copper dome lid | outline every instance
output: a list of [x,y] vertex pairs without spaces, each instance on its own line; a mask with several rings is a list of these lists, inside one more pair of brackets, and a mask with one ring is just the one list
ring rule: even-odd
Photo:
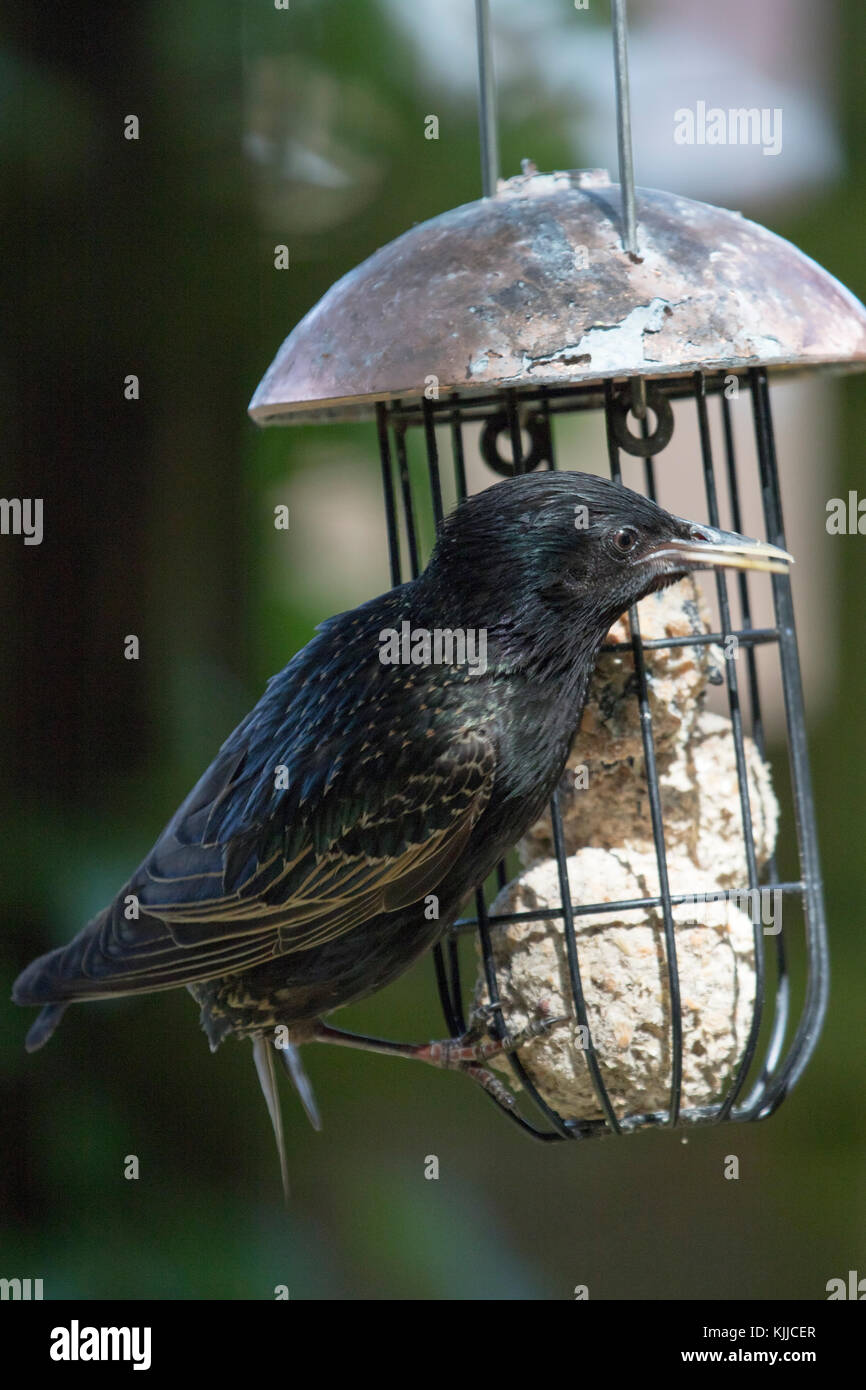
[[501,183],[495,196],[468,203],[411,228],[340,279],[286,338],[252,399],[250,413],[259,424],[334,418],[369,418],[377,400],[419,400],[433,377],[441,397],[454,392],[468,399],[500,389],[597,383],[610,377],[665,377],[702,370],[821,368],[850,369],[866,367],[866,310],[841,284],[792,244],[733,212],[657,190],[636,189],[639,254],[634,258],[621,249],[619,187],[602,171],[521,175]]

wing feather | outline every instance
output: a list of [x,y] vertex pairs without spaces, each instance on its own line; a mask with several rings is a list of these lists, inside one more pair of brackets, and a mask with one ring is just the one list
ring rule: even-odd
[[[342,814],[325,805],[320,819],[311,807],[286,832],[283,803],[278,803],[267,820],[223,841],[204,838],[220,823],[213,808],[231,803],[232,782],[245,776],[244,758],[228,758],[216,778],[219,761],[182,807],[124,892],[65,949],[41,960],[52,963],[57,998],[82,998],[174,987],[247,970],[276,956],[315,949],[382,913],[399,911],[433,891],[461,854],[489,798],[495,771],[495,749],[486,733],[465,730],[444,747],[427,772],[410,772],[396,789],[392,780],[361,787],[362,795],[346,795],[345,778],[332,778],[327,795],[344,799]],[[123,908],[131,892],[140,900],[141,917],[128,921]],[[292,858],[284,858],[281,847],[291,841]],[[321,818],[330,824],[327,835],[322,835]]]

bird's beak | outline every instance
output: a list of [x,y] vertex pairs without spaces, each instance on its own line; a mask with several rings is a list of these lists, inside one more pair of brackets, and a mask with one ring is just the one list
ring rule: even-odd
[[679,563],[689,570],[700,568],[727,568],[762,571],[779,574],[787,573],[794,560],[792,555],[778,547],[731,532],[726,532],[713,527],[684,523],[691,531],[687,537],[663,541],[644,554],[641,558]]

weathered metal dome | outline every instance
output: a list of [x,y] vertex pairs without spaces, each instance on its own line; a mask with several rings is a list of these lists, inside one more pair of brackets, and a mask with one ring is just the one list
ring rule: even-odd
[[500,183],[497,194],[450,210],[407,231],[339,280],[286,338],[252,399],[249,412],[258,423],[369,417],[377,400],[419,400],[433,377],[440,393],[472,398],[498,388],[560,386],[631,376],[658,377],[719,369],[866,368],[866,310],[841,284],[793,245],[736,213],[657,190],[637,189],[639,255],[632,257],[621,248],[620,191],[603,170],[522,175]]

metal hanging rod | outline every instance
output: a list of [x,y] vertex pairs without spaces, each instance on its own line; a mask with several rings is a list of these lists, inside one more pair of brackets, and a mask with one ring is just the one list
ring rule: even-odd
[[489,0],[475,0],[479,85],[479,117],[483,195],[487,197],[495,195],[499,174],[499,159],[496,117],[496,100],[489,4]]
[[[627,0],[611,0],[617,120],[618,155],[623,217],[623,247],[630,255],[638,252],[631,127],[627,40]],[[499,171],[495,85],[489,0],[475,0],[479,87],[479,120],[483,194],[489,196],[495,195]]]
[[626,253],[637,254],[637,233],[631,127],[627,40],[627,0],[611,0],[617,119],[618,156],[623,218],[623,246]]
[[[622,238],[623,248],[627,254],[636,256],[638,251],[629,87],[627,33],[627,0],[611,0],[617,123],[618,156],[622,214]],[[630,394],[633,414],[642,421],[647,420],[646,387],[643,377],[633,377],[630,384]]]

